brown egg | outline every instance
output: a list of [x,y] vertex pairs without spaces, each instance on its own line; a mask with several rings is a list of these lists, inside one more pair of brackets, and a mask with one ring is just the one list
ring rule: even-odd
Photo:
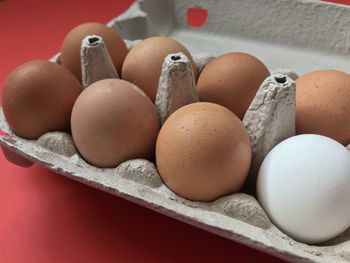
[[84,37],[88,35],[96,35],[101,36],[105,44],[111,58],[119,74],[121,74],[122,65],[126,55],[128,51],[126,46],[123,40],[116,31],[110,28],[105,25],[97,23],[86,23],[76,27],[69,32],[65,38],[62,45],[61,50],[61,64],[67,68],[81,81],[81,66],[80,55],[81,43]]
[[349,120],[350,112],[350,75],[336,70],[321,70],[306,74],[296,80],[296,130],[297,134],[318,134],[330,137],[344,145],[350,144],[350,124]]
[[232,111],[242,120],[244,116],[258,89],[264,80],[270,75],[269,71],[263,63],[254,56],[244,53],[229,53],[218,57],[211,61],[203,70],[198,79],[197,87],[198,89],[200,100],[219,104],[226,107]]
[[190,60],[192,64],[193,71],[196,72],[196,67],[188,50],[180,43],[170,38],[164,37],[152,37],[142,41],[132,48],[126,57],[124,63],[122,70],[122,79],[134,83],[144,91],[151,99],[154,103],[156,95],[162,67],[164,59],[168,54],[180,52],[184,53]]
[[81,91],[81,87],[79,82],[72,73],[60,65],[48,61],[34,60],[26,63],[18,67],[10,74],[5,83],[2,99],[2,105],[5,117],[13,131],[19,136],[30,139],[35,139],[47,132],[52,131],[70,131],[70,118],[73,105]]
[[212,103],[200,102],[187,105],[174,112],[166,121],[161,129],[157,140],[156,149],[156,159],[158,170],[165,184],[178,195],[191,200],[206,201],[210,201],[227,194],[233,193],[239,191],[245,180],[249,170],[251,161],[251,148],[249,139],[246,131],[238,117],[225,107]]
[[154,149],[156,140],[159,130],[159,123],[155,107],[145,93],[134,85],[126,81],[117,79],[106,79],[94,83],[85,89],[78,98],[73,109],[71,122],[73,138],[77,148],[83,157],[90,163],[96,166],[103,167],[114,167],[127,160],[137,158],[142,158],[151,159],[154,155]]

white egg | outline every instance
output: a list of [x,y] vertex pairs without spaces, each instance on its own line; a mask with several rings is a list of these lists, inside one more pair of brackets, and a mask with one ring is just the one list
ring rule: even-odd
[[258,200],[269,216],[272,222],[284,232],[295,240],[310,244],[322,242],[333,238],[345,231],[350,225],[350,151],[334,140],[324,136],[307,134],[292,137],[282,142],[272,149],[263,162],[259,172],[257,183],[257,190]]

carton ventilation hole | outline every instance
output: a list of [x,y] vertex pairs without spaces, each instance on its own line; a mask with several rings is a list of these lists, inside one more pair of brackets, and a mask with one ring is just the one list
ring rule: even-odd
[[173,61],[177,61],[181,59],[181,56],[177,55],[173,55],[172,57],[171,55],[171,60]]
[[208,10],[200,7],[192,7],[187,9],[187,23],[190,27],[197,28],[203,27],[207,20],[208,16]]
[[92,38],[88,38],[89,44],[92,45],[96,45],[99,40],[99,38],[97,37],[90,37]]
[[275,77],[275,79],[277,83],[281,83],[282,84],[286,82],[286,77],[284,76],[280,76],[282,77]]

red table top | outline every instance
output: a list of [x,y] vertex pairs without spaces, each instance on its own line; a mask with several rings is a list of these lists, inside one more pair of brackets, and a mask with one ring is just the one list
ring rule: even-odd
[[[271,256],[217,236],[159,214],[130,202],[86,186],[46,170],[36,165],[27,169],[18,167],[6,161],[2,153],[0,155],[0,261],[5,263],[20,262],[32,263],[49,262],[213,262],[284,262]],[[31,59],[47,59],[57,52],[66,33],[75,26],[82,23],[95,21],[105,23],[125,10],[134,1],[102,0],[97,1],[47,0],[10,0],[0,2],[0,88],[12,68]],[[350,0],[337,0],[333,2],[350,4]]]

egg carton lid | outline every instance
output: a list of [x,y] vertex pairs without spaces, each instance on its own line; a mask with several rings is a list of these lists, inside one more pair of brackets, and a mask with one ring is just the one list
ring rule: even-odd
[[[264,0],[258,1],[224,0],[219,2],[212,0],[193,0],[183,1],[161,0],[143,0],[135,3],[123,14],[112,20],[108,25],[118,30],[127,41],[141,39],[155,35],[167,35],[180,41],[194,53],[204,52],[214,56],[233,51],[244,51],[259,57],[271,69],[290,69],[300,74],[317,69],[335,69],[346,71],[350,63],[347,58],[349,51],[350,7],[311,0]],[[217,234],[293,262],[350,262],[350,234],[348,230],[336,239],[322,246],[310,246],[294,241],[279,231],[268,219],[254,197],[241,193],[221,198],[211,204],[203,204],[199,202],[191,202],[178,197],[162,184],[153,164],[144,160],[130,160],[114,169],[100,169],[89,165],[83,161],[69,145],[70,138],[62,134],[49,135],[36,141],[31,141],[20,138],[11,133],[0,110],[0,129],[12,136],[0,136],[0,144],[25,158],[38,163],[60,174],[118,196],[122,197],[159,212]],[[186,22],[191,10],[200,10],[208,15],[203,26],[199,28],[193,28]],[[44,147],[49,140],[67,142],[67,148],[60,153]]]
[[[197,53],[204,52],[215,56],[229,52],[236,51],[247,52],[261,59],[269,69],[287,68],[300,75],[314,70],[331,69],[349,72],[350,64],[349,58],[350,50],[350,10],[348,6],[330,3],[317,0],[257,0],[223,0],[219,2],[212,0],[189,0],[185,1],[161,0],[142,0],[137,2],[125,13],[109,22],[109,26],[118,30],[125,39],[132,40],[141,39],[155,35],[166,35],[183,43],[189,51]],[[188,23],[193,10],[202,11],[203,25],[199,27],[193,27]]]

